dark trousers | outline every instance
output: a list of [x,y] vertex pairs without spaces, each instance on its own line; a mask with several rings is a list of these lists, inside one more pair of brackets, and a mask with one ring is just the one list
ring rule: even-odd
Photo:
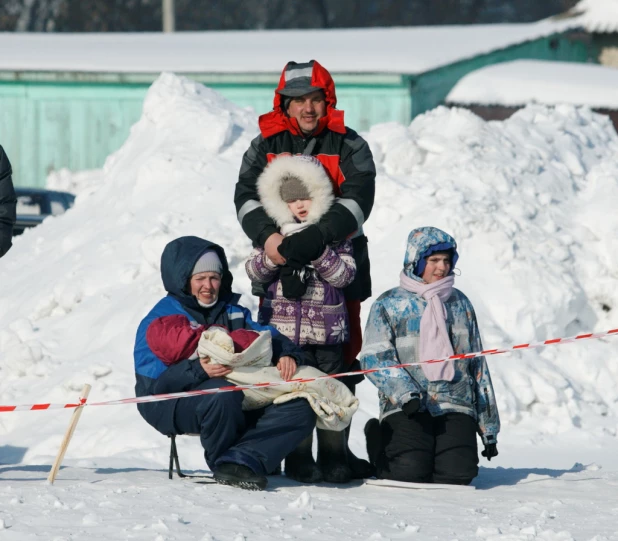
[[308,344],[301,347],[308,354],[308,363],[318,369],[327,374],[336,374],[345,371],[346,366],[344,359],[343,344],[327,345],[320,345]]
[[377,477],[408,482],[429,482],[468,485],[478,473],[478,457],[475,420],[469,415],[458,413],[448,413],[434,418],[427,412],[415,414],[410,420],[402,411],[385,417],[381,423],[381,431],[382,451],[377,462]]
[[[301,347],[308,355],[308,363],[327,374],[337,374],[345,372],[361,370],[360,361],[354,360],[351,364],[346,360],[345,353],[346,344],[326,345],[315,345],[309,344]],[[336,378],[347,387],[354,395],[356,385],[364,379],[363,374]]]
[[344,354],[346,365],[351,366],[355,361],[362,348],[362,330],[360,314],[361,314],[361,302],[358,298],[353,300],[346,300],[346,307],[348,312],[350,328],[350,336],[349,340],[344,346]]
[[[179,399],[174,414],[175,428],[178,434],[187,433],[199,433],[208,466],[213,470],[219,464],[228,462],[246,465],[259,474],[269,474],[279,466],[284,457],[312,432],[315,425],[315,414],[305,399],[298,399],[278,405],[271,405],[255,411],[242,412],[243,392],[237,391]],[[197,389],[208,389],[229,386],[230,382],[220,378],[206,380]]]

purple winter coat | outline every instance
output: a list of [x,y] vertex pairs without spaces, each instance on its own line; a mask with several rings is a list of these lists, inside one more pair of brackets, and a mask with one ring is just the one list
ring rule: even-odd
[[327,246],[320,258],[312,262],[312,267],[308,267],[307,288],[305,294],[297,299],[287,299],[282,294],[282,286],[279,277],[279,269],[266,255],[263,249],[255,248],[247,260],[245,267],[250,280],[262,283],[268,283],[267,292],[259,309],[258,322],[270,325],[299,345],[331,345],[347,342],[349,338],[349,320],[342,289],[352,282],[356,273],[356,268],[351,241],[347,240],[335,245]]

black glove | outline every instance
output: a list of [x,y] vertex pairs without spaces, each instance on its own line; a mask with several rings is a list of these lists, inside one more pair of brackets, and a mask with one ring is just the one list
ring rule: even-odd
[[420,398],[417,396],[413,396],[409,401],[404,404],[401,409],[409,418],[413,418],[414,414],[418,412],[420,408],[421,402]]
[[284,265],[280,270],[280,278],[282,286],[282,293],[285,298],[290,299],[296,299],[301,297],[305,294],[307,287],[305,276],[305,268],[299,271],[294,269],[288,265]]
[[284,238],[278,248],[279,253],[285,258],[288,265],[295,269],[299,270],[313,261],[317,259],[323,254],[325,247],[323,236],[318,226],[314,224],[294,234]]
[[[345,376],[337,379],[345,385],[354,395],[355,391],[355,386],[361,383],[366,377],[362,374],[355,374],[357,375]],[[340,372],[350,372],[363,370],[358,359],[355,359],[348,367],[344,366]]]
[[486,457],[488,461],[491,461],[491,458],[496,456],[499,454],[497,448],[497,443],[487,443],[489,444],[485,444],[485,449],[481,452],[482,456]]

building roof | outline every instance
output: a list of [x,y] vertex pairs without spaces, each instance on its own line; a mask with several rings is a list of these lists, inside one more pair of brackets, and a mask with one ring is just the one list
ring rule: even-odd
[[571,20],[584,28],[589,32],[594,33],[613,33],[618,32],[618,0],[582,0],[568,12],[576,16]]
[[288,60],[305,61],[314,58],[334,73],[381,73],[416,74],[516,44],[561,32],[567,25],[553,20],[529,24],[478,25],[324,30],[241,31],[158,33],[95,33],[91,34],[41,33],[0,33],[0,71],[62,71],[130,73],[146,73],[166,71],[185,73],[279,73]]
[[467,74],[455,86],[446,98],[447,104],[520,106],[531,103],[538,103],[550,105],[562,104],[585,105],[598,108],[618,109],[618,69],[598,65],[564,62],[518,60],[488,66]]

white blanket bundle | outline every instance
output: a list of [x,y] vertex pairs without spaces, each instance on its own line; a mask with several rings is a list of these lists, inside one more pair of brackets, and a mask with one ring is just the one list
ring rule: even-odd
[[[358,408],[359,401],[344,384],[333,378],[302,383],[298,382],[283,383],[276,386],[244,390],[243,409],[249,410],[261,408],[272,403],[279,404],[298,398],[303,398],[307,400],[317,416],[316,426],[325,430],[341,431],[349,425],[352,417]],[[243,351],[234,354],[234,342],[227,329],[220,327],[211,327],[202,333],[198,345],[198,355],[202,358],[209,357],[210,363],[226,365],[234,370],[225,378],[236,385],[244,385],[268,382],[283,382],[278,369],[271,364],[272,354],[272,343],[270,331],[261,331],[256,339]],[[307,366],[299,366],[293,378],[313,378],[326,375],[318,369]]]

